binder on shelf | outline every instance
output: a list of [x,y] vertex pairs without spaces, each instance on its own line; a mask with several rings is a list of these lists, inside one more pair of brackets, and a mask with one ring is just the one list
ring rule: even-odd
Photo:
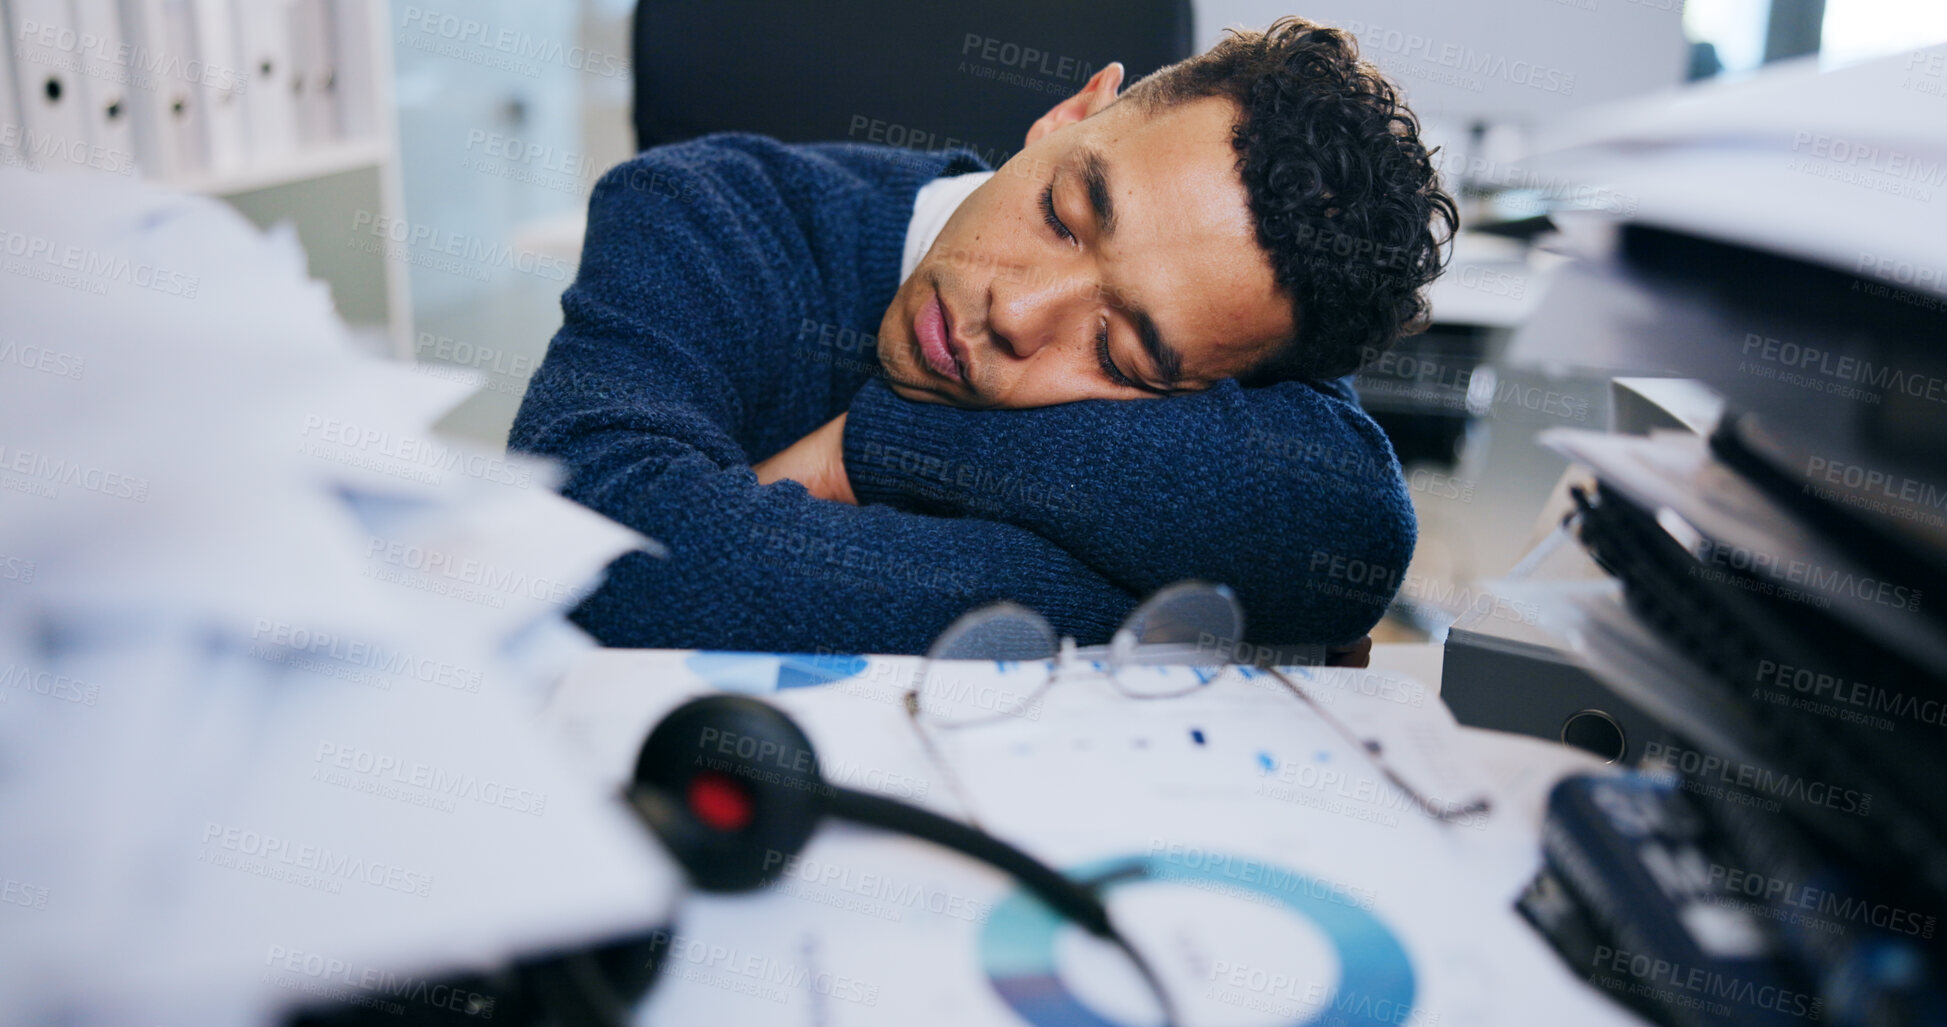
[[300,145],[305,148],[314,148],[328,144],[336,137],[338,76],[334,63],[330,26],[329,0],[293,0],[292,11],[293,49],[297,65],[297,86],[296,93],[298,134]]
[[1444,649],[1441,698],[1463,725],[1520,733],[1585,750],[1612,764],[1630,765],[1642,756],[1647,746],[1669,743],[1670,735],[1652,715],[1641,709],[1568,652],[1496,631],[1497,624],[1487,623],[1471,628],[1451,627]]
[[202,101],[207,136],[207,166],[210,171],[221,173],[242,167],[247,161],[244,93],[248,82],[242,76],[235,32],[235,20],[230,0],[192,0],[191,13],[194,24],[195,57],[199,71],[195,84]]
[[337,131],[342,139],[367,139],[378,133],[377,66],[374,53],[378,13],[373,0],[329,0],[336,71]]
[[116,0],[73,0],[74,21],[81,40],[86,41],[79,56],[82,93],[89,118],[92,146],[87,164],[92,168],[114,174],[131,175],[137,166],[130,68],[126,55],[134,51],[125,48],[122,17]]
[[[11,46],[0,47],[0,166],[15,166],[22,162],[21,147],[23,130],[23,120],[16,101],[15,81],[16,63]],[[0,0],[0,29],[6,29],[9,23],[6,0]]]
[[[52,170],[83,169],[90,137],[88,113],[79,80],[79,39],[67,0],[10,0],[8,14],[22,115],[21,148],[29,165]],[[78,163],[70,158],[77,153],[84,158]]]
[[250,163],[260,166],[286,160],[297,148],[297,104],[292,86],[296,80],[297,66],[293,45],[294,29],[292,0],[248,0],[234,5],[240,69],[249,84],[244,91],[245,132]]
[[134,105],[137,158],[144,176],[171,181],[199,173],[207,167],[204,138],[205,126],[202,98],[189,71],[196,69],[193,27],[189,0],[129,0],[124,8],[124,31],[135,59]]

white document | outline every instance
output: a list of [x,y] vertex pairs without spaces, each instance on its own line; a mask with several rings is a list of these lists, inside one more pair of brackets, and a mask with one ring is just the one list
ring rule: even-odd
[[1542,130],[1535,155],[1521,164],[1537,180],[1585,186],[1603,209],[1641,223],[1782,255],[1919,292],[1947,295],[1947,276],[1940,267],[1939,241],[1947,232],[1947,188],[1942,188],[1947,139],[1939,130],[1942,114],[1938,70],[1947,45],[1936,45],[1824,72],[1810,59],[1772,65],[1745,79],[1717,80],[1585,110]]
[[[559,685],[544,715],[610,781],[625,780],[643,738],[659,718],[688,697],[720,690],[761,694],[790,713],[812,740],[825,778],[966,818],[1073,875],[1104,875],[1110,913],[1154,965],[1184,1023],[1353,1022],[1477,1025],[1542,1022],[1634,1024],[1629,1014],[1578,982],[1512,910],[1513,890],[1529,868],[1509,865],[1510,853],[1537,853],[1533,836],[1511,846],[1500,811],[1444,825],[1422,814],[1310,707],[1238,669],[1176,700],[1130,701],[1085,667],[1044,694],[1032,718],[934,734],[945,766],[929,758],[900,701],[922,662],[914,657],[606,650],[591,654]],[[682,908],[664,972],[635,1023],[930,1024],[940,1027],[1009,1022],[1156,1023],[1148,990],[1121,956],[1028,903],[1015,881],[957,854],[902,836],[827,821],[771,888],[756,896],[692,895]],[[1420,777],[1468,790],[1481,778],[1438,696],[1413,680],[1379,672],[1294,667],[1321,703]],[[1034,668],[999,664],[970,684],[1015,690]]]
[[126,0],[124,7],[124,33],[131,46],[136,85],[135,124],[138,159],[144,176],[165,181],[181,180],[201,172],[207,167],[204,100],[193,75],[194,29],[190,0]]
[[[80,82],[81,50],[72,13],[66,0],[10,0],[11,35],[8,44],[16,64],[24,124],[22,143],[32,166],[53,170],[74,170],[86,167],[85,154],[90,141],[88,102]],[[85,156],[79,163],[70,158],[77,151]]]
[[73,0],[73,13],[81,45],[81,84],[90,117],[91,148],[88,157],[88,167],[111,174],[132,175],[136,168],[135,118],[132,88],[133,77],[126,54],[122,18],[117,0]]
[[286,159],[297,148],[297,102],[292,86],[300,81],[293,48],[293,5],[291,0],[249,0],[234,5],[241,69],[248,83],[244,98],[247,143],[251,162],[260,166]]
[[[611,788],[574,769],[535,728],[531,713],[566,652],[592,645],[563,622],[566,605],[639,536],[553,493],[549,474],[438,443],[427,427],[464,394],[453,383],[358,355],[291,233],[258,231],[227,205],[146,184],[0,168],[0,223],[26,236],[60,239],[58,275],[0,274],[6,343],[53,354],[39,374],[0,374],[1,524],[0,600],[0,823],[36,828],[0,832],[0,861],[16,915],[0,916],[0,1023],[271,1025],[298,1004],[423,1010],[441,976],[644,931],[663,923],[681,880]],[[169,431],[127,431],[127,424],[167,424]]]
[[193,13],[198,68],[197,84],[206,118],[208,169],[216,173],[235,171],[247,162],[245,95],[249,81],[242,70],[231,0],[194,0]]

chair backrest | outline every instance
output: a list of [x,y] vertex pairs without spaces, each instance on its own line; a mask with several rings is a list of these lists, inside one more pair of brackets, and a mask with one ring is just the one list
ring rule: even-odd
[[849,0],[843,3],[780,0],[642,0],[633,27],[634,121],[639,149],[723,130],[753,131],[788,141],[874,141],[929,150],[962,145],[996,165],[1021,147],[1028,127],[1054,103],[1078,90],[1092,73],[1113,60],[1124,63],[1128,82],[1191,54],[1193,30],[1190,0],[986,0],[935,4],[919,0]]

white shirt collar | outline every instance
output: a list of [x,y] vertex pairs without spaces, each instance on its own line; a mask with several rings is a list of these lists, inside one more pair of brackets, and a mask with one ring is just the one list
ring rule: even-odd
[[993,176],[993,171],[983,171],[938,178],[919,188],[915,199],[913,215],[907,231],[901,265],[900,280],[902,284],[911,275],[955,210],[975,190]]

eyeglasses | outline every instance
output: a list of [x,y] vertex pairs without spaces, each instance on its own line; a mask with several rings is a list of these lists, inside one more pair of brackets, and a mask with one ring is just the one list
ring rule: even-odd
[[[992,723],[1034,713],[1047,689],[1087,661],[1125,696],[1136,699],[1164,699],[1190,694],[1224,672],[1226,662],[1210,645],[1211,640],[1241,635],[1242,613],[1228,587],[1185,581],[1165,588],[1140,605],[1114,634],[1107,648],[1094,647],[1085,655],[1072,638],[1059,638],[1044,617],[1020,605],[1002,602],[960,616],[935,642],[907,699],[909,712],[920,722],[937,728],[960,728]],[[1173,668],[1189,665],[1190,680]]]
[[[931,760],[940,769],[972,821],[972,806],[925,729],[961,730],[1037,714],[1042,698],[1055,683],[1080,671],[1082,663],[1105,675],[1124,697],[1141,700],[1171,699],[1197,692],[1241,665],[1228,662],[1227,654],[1242,651],[1243,613],[1234,593],[1227,586],[1186,580],[1161,589],[1133,610],[1106,647],[1079,648],[1072,638],[1058,636],[1046,619],[1019,604],[1002,602],[962,615],[936,640],[905,700],[905,708]],[[1457,803],[1431,798],[1410,783],[1387,758],[1379,738],[1362,737],[1290,677],[1272,665],[1253,665],[1246,673],[1265,673],[1315,713],[1349,744],[1365,755],[1388,781],[1429,816],[1446,823],[1487,812],[1492,804],[1484,796]]]

